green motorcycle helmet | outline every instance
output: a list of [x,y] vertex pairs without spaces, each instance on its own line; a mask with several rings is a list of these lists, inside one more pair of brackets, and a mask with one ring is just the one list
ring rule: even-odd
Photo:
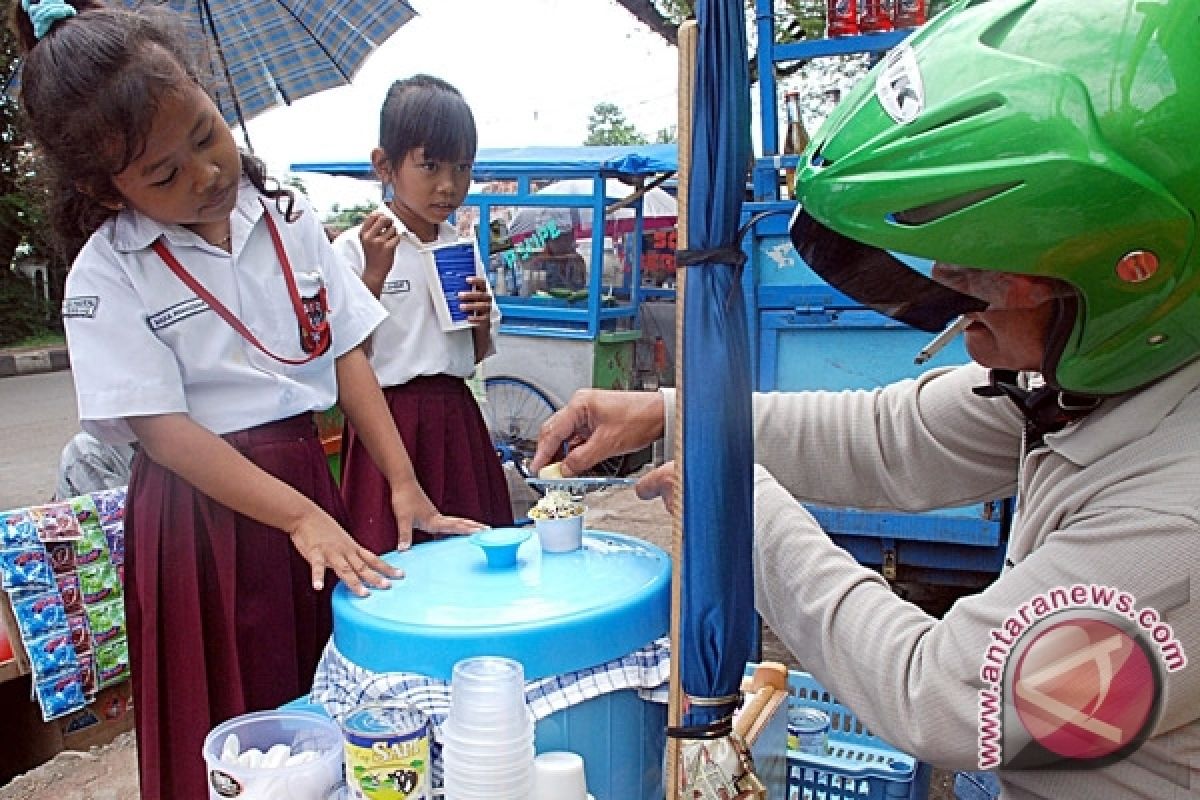
[[1059,299],[1042,371],[1049,384],[1075,394],[1112,395],[1143,386],[1200,356],[1200,251],[1195,240],[1200,204],[1200,10],[1194,0],[1088,0],[960,0],[887,55],[829,117],[801,158],[790,234],[799,253],[820,276],[860,302],[925,330],[938,331],[959,314],[984,308],[983,302],[934,283],[893,253],[987,270],[1052,278],[1071,288]]

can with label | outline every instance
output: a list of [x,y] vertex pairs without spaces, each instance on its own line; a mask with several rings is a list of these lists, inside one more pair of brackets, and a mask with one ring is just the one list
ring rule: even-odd
[[792,706],[788,712],[788,749],[811,755],[826,755],[830,725],[830,718],[828,714],[818,709],[800,706]]
[[428,717],[418,709],[402,703],[372,703],[355,707],[340,718],[345,746],[345,771],[348,796],[356,800],[427,800],[430,796],[430,729]]

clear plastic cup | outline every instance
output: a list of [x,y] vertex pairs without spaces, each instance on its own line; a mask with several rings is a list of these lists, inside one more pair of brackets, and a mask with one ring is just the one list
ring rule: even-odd
[[533,787],[534,775],[531,759],[528,765],[513,765],[506,773],[483,776],[476,776],[473,771],[460,773],[456,770],[446,769],[444,773],[445,800],[528,800]]
[[494,736],[515,735],[529,723],[529,713],[525,703],[523,668],[518,661],[501,657],[483,656],[460,660],[453,668],[449,717],[459,731]]

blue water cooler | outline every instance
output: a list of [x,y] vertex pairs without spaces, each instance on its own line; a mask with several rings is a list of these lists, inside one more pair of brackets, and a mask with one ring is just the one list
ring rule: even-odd
[[[359,598],[340,585],[333,595],[334,643],[343,656],[364,669],[379,672],[409,672],[449,681],[457,660],[480,655],[502,656],[521,661],[527,681],[579,672],[625,656],[666,635],[669,629],[670,561],[665,551],[639,539],[617,534],[588,531],[581,549],[567,553],[542,553],[536,535],[520,545],[514,566],[490,568],[482,551],[466,536],[421,545],[384,557],[406,573],[388,589]],[[666,705],[643,700],[635,689],[622,689],[579,702],[539,720],[535,730],[537,751],[570,750],[584,757],[589,792],[598,800],[656,800],[663,796],[662,775]]]

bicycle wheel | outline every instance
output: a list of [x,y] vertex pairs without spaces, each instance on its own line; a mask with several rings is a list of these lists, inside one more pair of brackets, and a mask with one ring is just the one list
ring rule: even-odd
[[498,453],[502,460],[510,461],[522,477],[528,477],[528,463],[536,451],[538,433],[542,424],[557,410],[557,405],[546,392],[526,380],[511,376],[495,376],[484,379],[486,399],[483,414]]

